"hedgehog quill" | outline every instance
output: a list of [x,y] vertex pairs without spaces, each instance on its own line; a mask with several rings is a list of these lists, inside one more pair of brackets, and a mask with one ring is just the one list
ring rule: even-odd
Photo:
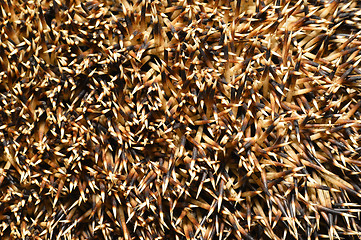
[[0,2],[0,234],[3,239],[335,239],[358,239],[361,235],[360,133],[361,129],[360,98],[361,4],[357,1],[284,0],[270,1],[226,1],[222,0],[200,1],[188,0],[90,1],[74,0],[32,1],[10,0]]

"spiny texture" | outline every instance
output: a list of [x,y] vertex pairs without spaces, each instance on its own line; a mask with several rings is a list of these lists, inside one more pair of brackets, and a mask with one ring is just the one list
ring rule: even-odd
[[361,232],[360,216],[361,188],[360,132],[361,40],[359,29],[361,25],[361,4],[357,1],[285,0],[269,1],[175,0],[103,1],[42,1],[0,0],[0,153],[0,234],[2,239],[125,239],[278,239],[358,238]]

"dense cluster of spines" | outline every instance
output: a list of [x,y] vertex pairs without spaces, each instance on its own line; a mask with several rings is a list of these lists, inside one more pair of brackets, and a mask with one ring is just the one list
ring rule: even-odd
[[360,167],[360,86],[361,5],[356,1],[315,1],[307,0],[247,1],[197,0],[127,1],[36,1],[1,0],[0,5],[0,136],[1,141],[0,170],[0,238],[21,239],[158,239],[284,239],[355,238],[361,235],[359,211],[361,198]]

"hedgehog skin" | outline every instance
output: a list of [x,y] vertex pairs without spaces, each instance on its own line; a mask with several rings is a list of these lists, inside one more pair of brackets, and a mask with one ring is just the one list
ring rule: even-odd
[[175,0],[149,1],[23,1],[9,0],[0,2],[0,140],[0,234],[2,239],[284,239],[358,238],[361,229],[359,212],[361,199],[360,167],[360,80],[360,25],[361,5],[356,1],[295,1],[285,0],[269,1]]

